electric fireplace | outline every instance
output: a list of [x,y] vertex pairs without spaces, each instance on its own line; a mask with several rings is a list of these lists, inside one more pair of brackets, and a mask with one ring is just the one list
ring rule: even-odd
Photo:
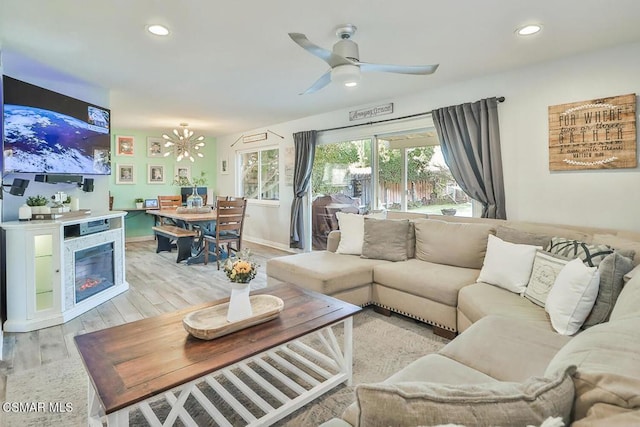
[[111,287],[114,286],[114,246],[113,242],[109,242],[75,252],[75,302],[78,303]]

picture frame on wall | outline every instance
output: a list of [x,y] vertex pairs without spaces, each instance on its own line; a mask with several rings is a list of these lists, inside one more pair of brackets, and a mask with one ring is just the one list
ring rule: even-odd
[[134,156],[134,152],[135,138],[132,136],[128,136],[118,135],[114,138],[116,138],[116,156]]
[[116,169],[116,184],[135,184],[135,173],[134,175],[135,170],[133,164],[117,164]]
[[182,186],[186,186],[190,185],[191,181],[191,170],[190,166],[180,165],[176,165],[174,172],[175,179],[178,184]]
[[220,158],[220,172],[222,175],[226,175],[229,174],[229,160],[227,156],[224,156]]
[[148,164],[147,173],[147,184],[165,184],[165,169],[164,165],[160,165]]
[[162,138],[152,137],[147,137],[147,157],[163,157],[165,153],[164,142]]

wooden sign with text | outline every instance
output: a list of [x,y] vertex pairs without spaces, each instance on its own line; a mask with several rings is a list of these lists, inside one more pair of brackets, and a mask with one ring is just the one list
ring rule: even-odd
[[636,94],[630,94],[621,96],[611,97],[558,105],[549,107],[549,170],[611,169],[616,168],[635,168],[637,164],[636,145]]

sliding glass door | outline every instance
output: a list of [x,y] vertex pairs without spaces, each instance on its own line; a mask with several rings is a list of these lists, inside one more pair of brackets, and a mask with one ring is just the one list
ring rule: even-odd
[[428,130],[423,132],[381,136],[377,137],[377,191],[376,208],[381,209],[429,213],[434,214],[454,214],[458,216],[472,216],[471,201],[456,183],[443,159],[438,139],[435,130]]
[[371,207],[372,171],[371,165],[372,139],[364,139],[319,145],[316,150],[312,174],[311,192],[312,196],[311,223],[312,248],[316,250],[325,249],[327,237],[330,231],[338,229],[336,212],[357,213],[367,213]]

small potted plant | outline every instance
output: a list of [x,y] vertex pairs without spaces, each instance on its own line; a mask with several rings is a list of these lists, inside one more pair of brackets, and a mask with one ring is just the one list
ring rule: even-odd
[[50,213],[50,209],[47,205],[49,199],[41,195],[31,196],[26,199],[26,204],[31,207],[32,214],[39,214]]
[[143,202],[144,202],[143,198],[136,198],[135,200],[136,208],[138,209],[142,209],[143,207]]

